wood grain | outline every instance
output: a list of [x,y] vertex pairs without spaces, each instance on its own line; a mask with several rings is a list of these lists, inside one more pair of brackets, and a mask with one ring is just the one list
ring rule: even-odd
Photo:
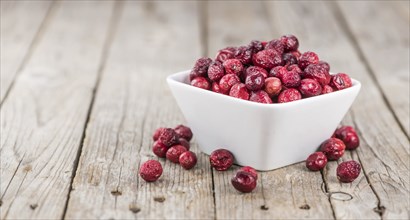
[[74,167],[74,163],[80,144],[97,76],[101,55],[108,29],[108,25],[112,10],[112,2],[60,2],[55,11],[55,15],[45,31],[44,36],[26,65],[1,109],[1,201],[1,219],[53,219],[60,218],[63,214]]
[[212,190],[212,178],[208,157],[198,151],[197,146],[191,146],[200,158],[194,170],[187,171],[178,165],[159,158],[164,170],[160,179],[153,183],[147,183],[138,176],[139,165],[149,159],[157,159],[151,150],[153,130],[162,126],[173,127],[184,121],[165,82],[166,75],[191,67],[201,52],[200,47],[198,10],[196,2],[142,2],[126,2],[106,65],[88,126],[78,169],[75,178],[66,215],[68,219],[84,218],[89,219],[128,219],[132,218],[151,219],[205,219],[214,218],[214,206]]
[[40,38],[39,32],[51,5],[51,1],[39,1],[35,2],[31,1],[1,1],[0,30],[1,35],[0,40],[1,44],[0,63],[0,75],[1,79],[0,84],[0,103],[2,103],[14,80],[23,66],[29,55],[34,49],[34,42]]

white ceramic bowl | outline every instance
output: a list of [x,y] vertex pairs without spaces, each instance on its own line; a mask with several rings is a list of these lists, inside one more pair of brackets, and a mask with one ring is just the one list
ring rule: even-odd
[[271,170],[305,160],[311,153],[315,151],[322,142],[330,137],[349,109],[359,92],[361,85],[359,81],[352,79],[354,86],[340,91],[287,103],[277,104],[263,104],[239,99],[205,90],[189,85],[189,70],[170,75],[167,79],[170,88],[178,104],[194,134],[201,150],[208,155],[216,149],[225,148],[232,152],[235,157],[235,163],[244,166],[251,166],[258,170]]

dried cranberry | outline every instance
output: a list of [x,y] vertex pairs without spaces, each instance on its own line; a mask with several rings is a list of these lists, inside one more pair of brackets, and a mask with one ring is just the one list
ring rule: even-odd
[[251,47],[247,46],[240,46],[242,47],[238,47],[234,55],[234,58],[239,60],[243,65],[246,65],[251,64],[252,60],[253,49]]
[[241,60],[235,59],[229,59],[223,62],[223,66],[225,70],[226,74],[234,74],[239,76],[242,73],[243,69],[243,64],[239,61]]
[[297,64],[293,64],[286,67],[288,68],[285,68],[289,71],[293,71],[297,73],[302,77],[304,77],[304,73],[303,72],[299,67]]
[[240,83],[233,85],[229,93],[229,97],[230,96],[241,99],[248,100],[250,95],[248,90],[245,85],[246,84]]
[[187,140],[183,138],[179,138],[179,144],[183,146],[188,150],[190,149],[190,145],[188,141]]
[[333,88],[332,87],[328,85],[324,85],[322,89],[322,93],[320,94],[325,94],[333,92]]
[[207,74],[210,80],[214,82],[216,82],[220,80],[225,74],[225,72],[222,63],[218,61],[215,61],[211,63],[208,69],[208,73]]
[[211,88],[212,91],[218,93],[225,94],[227,93],[224,93],[221,89],[219,85],[219,83],[215,82],[213,82]]
[[293,35],[285,35],[280,38],[280,39],[284,46],[285,51],[296,51],[298,49],[299,45],[298,39]]
[[215,59],[215,60],[220,62],[222,63],[226,60],[233,58],[235,53],[236,49],[235,47],[227,47],[223,49],[218,51],[217,55]]
[[182,153],[179,158],[179,163],[184,169],[189,170],[193,168],[196,164],[197,163],[197,159],[196,154],[191,151],[187,151],[183,153]]
[[275,96],[279,94],[282,88],[282,84],[280,79],[276,77],[269,77],[265,79],[265,85],[264,89],[267,94],[271,97]]
[[169,147],[177,143],[179,138],[177,134],[173,129],[169,128],[164,128],[163,131],[160,135],[158,139],[160,141],[165,145],[168,147]]
[[254,65],[257,66],[264,68],[269,70],[274,67],[282,64],[282,58],[280,53],[273,49],[266,49],[268,50],[263,50],[253,55],[252,60]]
[[297,60],[296,56],[291,53],[284,53],[282,57],[283,61],[286,64],[284,65],[288,65],[297,64],[298,62],[298,58]]
[[163,171],[162,166],[158,161],[154,160],[148,160],[141,165],[139,172],[140,176],[146,181],[149,182],[153,182],[155,181],[161,176]]
[[180,145],[175,145],[171,147],[170,147],[166,153],[166,158],[172,162],[174,163],[178,163],[179,162],[179,158],[181,154],[187,151],[187,150],[184,146]]
[[282,41],[278,39],[274,39],[274,40],[269,41],[265,47],[265,50],[273,49],[277,51],[280,55],[283,54],[284,50],[285,50],[285,46]]
[[327,163],[327,159],[326,155],[322,152],[315,152],[308,157],[306,161],[306,166],[309,170],[314,171],[322,170],[326,165]]
[[281,66],[277,66],[273,68],[272,68],[269,73],[269,77],[275,77],[280,78],[285,74],[287,73],[287,69],[285,67]]
[[323,61],[319,61],[318,65],[319,65],[323,68],[328,72],[330,71],[330,66],[327,62]]
[[304,71],[304,77],[307,78],[315,79],[317,81],[323,86],[329,84],[330,80],[330,74],[320,65],[314,64],[310,64],[312,65],[307,66]]
[[235,189],[236,189],[239,191],[244,193],[248,193],[254,190],[256,187],[257,182],[253,175],[251,173],[243,171],[240,171],[236,173],[236,174],[231,180],[231,182]]
[[265,82],[265,78],[262,74],[258,72],[253,72],[255,73],[248,74],[246,77],[245,82],[246,88],[247,88],[252,91],[256,91],[262,89],[262,86],[263,88]]
[[313,64],[317,64],[319,62],[319,58],[317,54],[309,51],[302,54],[299,59],[299,66],[303,71],[308,65]]
[[281,92],[278,97],[278,103],[285,103],[294,101],[299,100],[303,97],[302,96],[300,92],[296,89],[292,88],[290,88]]
[[299,87],[299,90],[304,97],[310,97],[320,95],[322,91],[322,87],[321,86],[316,80],[307,78],[302,80]]
[[342,126],[335,131],[335,137],[338,138],[343,141],[346,146],[346,149],[351,150],[353,150],[359,147],[360,143],[359,138],[354,128],[350,126]]
[[201,88],[202,89],[209,90],[210,88],[210,84],[206,78],[204,77],[197,77],[195,78],[191,81],[191,85],[195,87]]
[[253,53],[256,53],[264,49],[264,46],[262,42],[257,40],[254,40],[250,42],[248,46],[249,47],[252,49]]
[[232,153],[225,149],[220,149],[213,151],[210,156],[210,163],[212,167],[219,171],[224,171],[228,169],[232,166],[234,159]]
[[159,137],[165,128],[161,127],[159,128],[154,131],[153,138],[154,141],[158,140]]
[[196,62],[191,72],[192,76],[195,77],[202,77],[206,76],[208,69],[208,68],[212,61],[210,58],[204,57],[203,58],[199,58]]
[[190,128],[181,124],[174,128],[174,131],[178,134],[180,138],[183,138],[187,140],[188,141],[192,140],[193,134]]
[[321,144],[320,149],[327,157],[328,160],[337,160],[343,156],[345,149],[346,148],[344,142],[337,138],[329,138]]
[[240,168],[240,171],[242,171],[250,173],[255,179],[256,180],[258,179],[258,175],[256,170],[252,167],[248,166],[243,166],[245,167]]
[[222,77],[219,83],[219,86],[222,93],[227,94],[228,94],[232,86],[238,83],[240,83],[240,81],[239,77],[235,74],[226,74],[226,75]]
[[260,91],[252,92],[250,97],[249,100],[255,102],[267,104],[269,104],[273,103],[272,100],[266,92],[262,90],[258,90]]
[[301,78],[299,74],[295,71],[285,71],[283,75],[279,75],[278,78],[280,78],[282,82],[282,84],[286,87],[298,87],[300,84]]
[[159,141],[155,141],[153,145],[153,149],[152,149],[154,154],[159,157],[161,158],[165,158],[166,157],[166,153],[169,147],[164,144],[161,141],[157,140]]
[[350,77],[347,74],[343,73],[339,73],[337,74],[332,76],[331,79],[330,84],[334,89],[339,90],[340,90],[351,87],[352,86],[352,82]]
[[256,66],[251,66],[247,68],[246,67],[245,74],[246,72],[245,77],[246,80],[246,76],[253,74],[258,73],[262,74],[264,77],[264,78],[268,77],[268,72],[263,68]]
[[353,160],[349,161],[346,161],[339,164],[336,171],[337,175],[337,177],[341,182],[348,183],[352,182],[360,175],[361,169],[361,165],[357,162]]

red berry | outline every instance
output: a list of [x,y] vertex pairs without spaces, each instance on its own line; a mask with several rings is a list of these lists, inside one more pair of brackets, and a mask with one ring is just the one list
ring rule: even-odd
[[229,59],[223,62],[223,66],[225,69],[226,74],[234,74],[238,76],[242,73],[243,69],[243,65],[240,60],[236,59]]
[[280,39],[284,46],[285,51],[296,51],[298,49],[299,45],[298,39],[293,35],[285,35],[280,38]]
[[228,169],[232,166],[234,159],[232,153],[225,149],[220,149],[213,151],[210,156],[210,163],[212,167],[219,171],[224,171]]
[[208,73],[207,71],[208,77],[211,81],[216,82],[220,80],[225,74],[224,69],[222,63],[218,61],[215,61],[211,63],[208,69]]
[[296,89],[292,88],[290,88],[281,92],[278,97],[278,103],[285,103],[294,101],[299,100],[303,97],[302,96],[300,92]]
[[206,78],[204,77],[197,77],[195,78],[191,81],[191,85],[202,89],[209,90],[210,88],[210,84]]
[[313,64],[317,64],[319,62],[319,58],[317,54],[309,51],[302,54],[299,59],[299,66],[303,71],[308,65]]
[[159,128],[154,131],[153,138],[154,141],[158,140],[158,139],[160,135],[163,131],[165,128],[161,127]]
[[330,71],[330,66],[327,62],[323,61],[319,61],[318,64],[319,65],[323,68],[328,72]]
[[149,182],[153,182],[157,180],[162,174],[163,171],[162,166],[158,161],[154,160],[149,160],[147,161],[141,165],[139,172],[140,176],[146,181]]
[[286,65],[291,65],[296,64],[298,63],[298,59],[297,58],[294,54],[290,53],[284,53],[282,57],[283,61],[285,64]]
[[187,140],[188,141],[192,140],[193,134],[190,128],[181,124],[174,128],[174,131],[178,134],[180,138],[183,138]]
[[337,74],[332,76],[331,78],[330,85],[336,90],[341,90],[352,86],[352,82],[350,77],[347,74],[343,73],[339,73]]
[[337,138],[329,138],[321,144],[320,149],[326,156],[328,160],[337,160],[343,156],[345,149],[346,148],[344,142]]
[[162,142],[162,143],[168,147],[169,147],[177,143],[179,138],[177,134],[173,129],[169,128],[165,128],[159,137],[158,140]]
[[159,157],[161,158],[165,158],[166,157],[166,153],[169,147],[168,147],[160,141],[158,140],[159,141],[155,141],[153,145],[153,149],[152,149],[154,154]]
[[236,173],[236,174],[231,180],[231,182],[235,189],[236,189],[239,191],[244,193],[248,193],[254,190],[256,187],[257,182],[253,175],[251,173],[243,171],[240,171]]
[[253,55],[252,60],[254,65],[257,66],[264,68],[268,70],[269,70],[274,67],[282,64],[282,58],[280,53],[275,50],[271,49],[266,49],[268,50],[263,50]]
[[280,55],[283,54],[284,50],[285,50],[285,46],[281,40],[275,39],[273,40],[268,42],[265,47],[265,50],[273,49],[277,51]]
[[292,53],[298,60],[300,58],[301,54],[299,50],[295,50],[297,51],[290,51],[290,53]]
[[212,61],[210,58],[204,57],[199,59],[198,59],[195,64],[191,71],[192,77],[202,77],[206,76],[208,69],[208,68]]
[[346,161],[339,164],[336,171],[337,175],[337,177],[341,182],[348,183],[352,182],[360,175],[361,169],[361,165],[357,162],[353,160],[349,161]]
[[338,138],[343,141],[346,146],[346,149],[351,150],[353,150],[360,146],[360,141],[358,136],[354,128],[350,126],[342,126],[335,131],[335,137]]
[[297,73],[302,77],[304,77],[304,73],[299,67],[297,64],[291,64],[293,65],[289,65],[286,69],[289,71],[293,71]]
[[315,152],[308,157],[306,161],[306,166],[309,170],[314,171],[322,170],[326,165],[327,163],[327,158],[325,154],[321,152]]
[[250,42],[248,46],[249,47],[252,49],[253,53],[256,53],[264,49],[264,46],[262,42],[260,41],[254,40]]
[[282,84],[279,78],[273,77],[269,77],[265,79],[265,84],[264,91],[271,97],[275,96],[279,94],[282,88]]
[[187,170],[191,169],[195,166],[197,162],[197,158],[195,154],[196,153],[194,153],[190,151],[185,151],[187,152],[183,152],[179,157],[179,163],[183,168]]
[[316,80],[307,78],[302,80],[299,87],[299,90],[304,97],[310,97],[320,95],[322,91],[322,87],[321,86]]
[[258,179],[258,175],[256,170],[252,167],[248,166],[243,166],[245,167],[240,168],[240,171],[242,171],[250,173],[255,179],[256,180]]
[[187,140],[183,138],[179,138],[179,144],[183,146],[188,150],[190,149],[190,145],[188,141]]
[[268,72],[263,68],[256,66],[251,66],[247,68],[246,67],[245,74],[245,79],[246,77],[247,76],[253,74],[259,73],[263,75],[265,79],[267,76],[268,78]]
[[248,74],[246,77],[245,82],[246,88],[252,91],[256,91],[262,89],[263,87],[265,82],[265,78],[262,74],[258,72],[253,72],[255,73]]
[[304,71],[304,77],[307,78],[315,79],[317,81],[323,86],[329,84],[331,77],[329,73],[330,72],[327,72],[323,66],[315,64],[310,64],[312,65],[307,66]]
[[240,83],[233,85],[229,93],[229,97],[230,96],[241,99],[248,100],[250,95],[248,90],[245,85],[246,84]]
[[282,83],[285,87],[298,87],[300,84],[301,78],[299,74],[295,71],[285,71],[287,72],[283,72],[283,74],[278,76],[279,79],[281,79]]
[[269,104],[273,103],[272,99],[269,96],[265,91],[261,90],[254,92],[252,92],[250,97],[249,100],[255,102],[267,104]]
[[225,94],[228,94],[232,86],[238,83],[240,83],[240,81],[239,77],[235,74],[226,74],[226,75],[222,77],[219,83],[220,91]]
[[333,92],[333,88],[332,87],[328,85],[324,85],[322,89],[322,93],[320,94],[325,94]]
[[287,73],[287,71],[286,67],[281,66],[277,66],[273,68],[272,68],[269,73],[269,77],[275,77],[280,78]]
[[212,91],[217,93],[224,94],[219,85],[219,83],[215,82],[213,82],[211,88]]
[[215,60],[220,62],[222,63],[226,60],[233,58],[235,53],[236,49],[235,47],[227,47],[223,49],[218,51],[217,55],[215,59]]
[[253,50],[253,48],[249,46],[240,46],[242,47],[238,47],[234,55],[234,58],[239,60],[243,65],[246,65],[251,64],[252,60]]
[[179,162],[179,158],[181,154],[187,151],[187,150],[184,146],[180,145],[175,145],[171,147],[170,147],[166,153],[166,158],[172,162],[174,163],[178,163]]

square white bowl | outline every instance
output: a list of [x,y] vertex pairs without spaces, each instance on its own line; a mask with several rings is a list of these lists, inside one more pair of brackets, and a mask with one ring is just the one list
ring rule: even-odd
[[316,151],[320,144],[331,136],[349,109],[360,90],[361,86],[359,81],[352,79],[353,87],[323,95],[317,96],[287,103],[263,104],[235,98],[189,85],[189,70],[171,75],[167,78],[167,82],[198,143],[201,150],[208,155],[217,149],[223,148],[232,152],[235,158],[235,163],[244,166],[251,166],[256,169],[263,171],[275,169],[305,160],[310,154]]

